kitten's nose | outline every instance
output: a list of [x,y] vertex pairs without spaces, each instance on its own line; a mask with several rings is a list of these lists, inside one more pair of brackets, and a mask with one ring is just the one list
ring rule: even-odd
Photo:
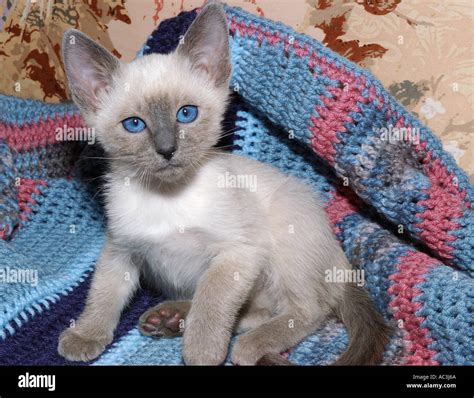
[[158,153],[163,156],[166,160],[170,160],[173,156],[176,150],[174,146],[173,147],[161,148],[157,150]]

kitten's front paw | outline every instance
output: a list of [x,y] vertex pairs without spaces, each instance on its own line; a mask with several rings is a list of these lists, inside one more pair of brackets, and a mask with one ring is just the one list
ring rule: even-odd
[[244,334],[238,337],[231,354],[231,362],[235,365],[256,365],[258,360],[268,353],[268,349],[266,347],[265,341],[258,341],[260,340],[259,336],[255,336],[251,333]]
[[67,329],[59,336],[58,352],[60,355],[70,361],[80,361],[87,362],[99,356],[104,350],[107,344],[110,342],[109,339],[100,340],[88,339],[81,336],[71,329]]
[[195,331],[194,328],[186,329],[186,330],[183,336],[183,358],[186,365],[209,365],[214,366],[221,365],[225,360],[227,353],[230,336],[227,336],[225,332],[219,333],[209,333],[204,330]]

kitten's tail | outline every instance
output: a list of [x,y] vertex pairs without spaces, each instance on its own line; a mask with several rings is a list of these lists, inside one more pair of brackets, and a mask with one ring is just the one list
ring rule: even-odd
[[[347,349],[336,362],[331,364],[336,366],[351,365],[374,365],[379,364],[382,360],[385,346],[388,342],[393,331],[385,322],[383,318],[377,311],[368,293],[362,288],[351,282],[346,285],[343,299],[336,310],[336,314],[345,325],[348,331],[349,337],[349,344]],[[294,364],[287,359],[278,354],[267,354],[258,360],[257,365],[264,366],[289,366]]]
[[345,325],[349,334],[349,347],[333,365],[372,365],[379,364],[382,360],[385,347],[389,340],[392,330],[385,322],[383,318],[377,311],[371,299],[366,291],[362,288],[350,282],[346,287],[344,298],[337,309],[337,315]]

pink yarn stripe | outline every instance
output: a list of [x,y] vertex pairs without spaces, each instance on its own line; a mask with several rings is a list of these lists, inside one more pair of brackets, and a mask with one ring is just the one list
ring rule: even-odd
[[431,249],[435,250],[442,257],[448,259],[454,258],[451,254],[454,248],[449,244],[457,239],[449,233],[458,229],[462,226],[455,220],[463,216],[466,205],[464,201],[465,196],[465,192],[454,191],[455,188],[450,185],[452,177],[438,159],[430,162],[428,158],[427,163],[426,172],[430,180],[431,184],[430,188],[424,191],[430,196],[425,200],[418,202],[427,209],[424,212],[415,214],[423,220],[414,226],[423,230],[419,235]]
[[272,47],[282,41],[281,33],[277,31],[275,32],[268,30],[263,30],[262,26],[255,26],[251,21],[248,26],[244,21],[238,22],[235,16],[230,20],[230,29],[232,33],[238,32],[243,37],[248,37],[253,38],[256,33],[258,43],[261,44],[265,39]]
[[2,240],[6,238],[9,234],[9,228],[10,227],[6,226],[1,230],[0,231],[0,239],[2,239]]
[[20,178],[20,182],[17,188],[17,195],[16,195],[19,207],[19,217],[20,221],[19,225],[14,225],[11,232],[8,225],[3,228],[0,232],[0,239],[5,239],[17,230],[22,227],[23,223],[28,220],[28,215],[32,212],[32,208],[30,206],[37,204],[36,200],[32,197],[34,194],[41,195],[42,193],[40,189],[41,186],[47,186],[46,181],[42,180],[37,180],[22,178]]
[[63,117],[57,115],[53,118],[41,119],[36,123],[27,124],[23,126],[0,124],[0,139],[5,139],[9,147],[21,151],[31,150],[37,147],[59,143],[56,139],[56,132],[57,128],[68,128],[87,127],[79,114],[75,113],[73,115],[67,114]]
[[299,43],[296,39],[295,39],[293,43],[294,50],[296,55],[300,57],[305,57],[309,54],[310,50],[308,45],[306,42],[302,48]]
[[341,231],[337,224],[349,215],[356,213],[358,210],[358,203],[359,199],[353,192],[353,191],[347,188],[345,189],[341,188],[341,189],[332,191],[331,193],[333,197],[327,204],[325,208],[326,213],[334,234],[338,235]]
[[32,199],[34,194],[38,195],[42,194],[40,187],[48,186],[45,180],[36,180],[24,178],[21,178],[18,188],[17,198],[20,210],[20,220],[25,221],[28,219],[28,215],[32,212],[31,206],[37,204],[36,200]]
[[[454,173],[448,171],[447,167],[442,163],[441,159],[433,157],[433,153],[430,149],[426,154],[425,158],[423,161],[424,167],[427,172],[432,183],[438,185],[448,193],[457,197],[469,208],[471,207],[471,203],[465,199],[467,194],[465,190],[461,189],[456,181],[456,177]],[[415,148],[418,149],[419,145]]]
[[265,33],[265,37],[269,44],[273,46],[274,46],[280,42],[281,42],[280,32],[274,32],[274,33],[268,30]]
[[425,276],[428,271],[434,267],[437,261],[422,253],[409,250],[405,256],[399,257],[399,263],[397,266],[398,272],[388,278],[395,283],[388,289],[388,293],[393,297],[389,304],[394,312],[394,318],[402,322],[402,328],[405,332],[404,339],[407,343],[407,353],[404,359],[407,365],[439,365],[439,362],[433,359],[437,352],[428,346],[434,341],[428,336],[429,330],[421,326],[425,318],[415,314],[422,306],[422,302],[414,302],[414,299],[419,296],[422,292],[416,285],[425,281]]
[[[318,66],[321,70],[321,74],[328,77],[333,80],[340,81],[343,85],[342,89],[355,91],[360,94],[362,90],[364,90],[366,86],[364,77],[356,75],[353,71],[348,70],[345,65],[336,66],[334,62],[328,61],[327,57],[325,56],[318,57],[317,53],[313,52],[311,56],[310,63],[313,67]],[[361,102],[368,102],[367,98],[361,96]]]
[[253,38],[254,35],[257,34],[257,41],[261,44],[265,39],[272,47],[283,41],[285,50],[287,53],[291,45],[292,46],[296,55],[300,57],[306,57],[310,52],[310,47],[305,43],[302,47],[296,39],[292,39],[287,35],[282,39],[280,31],[272,31],[268,29],[264,31],[261,25],[257,27],[251,21],[248,25],[243,21],[238,22],[235,16],[230,21],[230,29],[233,34],[238,31],[241,36]]
[[[381,96],[377,96],[375,88],[372,86],[370,86],[368,92],[369,102],[374,102],[375,98],[378,102],[377,109],[380,110],[382,109],[385,103],[385,99]],[[364,87],[365,85],[365,78],[361,76],[362,84]],[[387,114],[387,119],[391,118],[390,117],[389,115],[391,114],[390,109],[388,109]]]
[[[337,133],[342,132],[348,132],[343,124],[353,122],[350,112],[360,112],[359,103],[368,103],[369,99],[362,95],[361,91],[364,86],[364,79],[347,70],[343,64],[339,68],[328,62],[325,56],[319,58],[313,53],[310,59],[310,69],[314,70],[314,68],[319,67],[322,74],[342,83],[341,87],[328,87],[327,89],[332,95],[332,99],[321,94],[320,99],[325,106],[318,105],[314,108],[320,117],[312,116],[310,119],[310,124],[308,128],[313,135],[311,142],[314,150],[321,157],[328,161],[332,166],[335,162],[336,149],[334,145],[340,142],[337,137]],[[313,71],[315,76],[317,71]]]
[[325,106],[317,105],[315,108],[320,117],[311,116],[309,129],[313,136],[311,141],[314,151],[321,157],[327,160],[332,166],[335,161],[336,150],[334,145],[340,142],[336,134],[342,132],[347,132],[344,123],[351,123],[353,120],[349,113],[352,112],[360,112],[359,103],[367,101],[359,92],[347,86],[342,87],[331,87],[327,89],[333,96],[331,99],[321,94],[320,99]]

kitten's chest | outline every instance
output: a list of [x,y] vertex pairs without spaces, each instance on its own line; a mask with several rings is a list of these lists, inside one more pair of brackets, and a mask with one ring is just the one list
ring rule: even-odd
[[177,195],[161,195],[145,190],[136,183],[128,186],[109,187],[107,206],[109,228],[114,236],[145,260],[146,266],[144,270],[148,280],[157,285],[168,297],[188,298],[192,296],[198,280],[207,267],[214,253],[215,244],[220,240],[218,228],[213,223],[216,214],[215,197],[212,192],[200,186],[191,187]]
[[144,189],[136,183],[128,186],[111,188],[108,198],[107,209],[109,224],[114,234],[134,242],[142,243],[146,242],[156,244],[184,234],[189,238],[191,232],[197,229],[206,231],[210,215],[210,203],[213,199],[210,194],[202,191],[198,187],[192,188],[178,195],[161,195]]

